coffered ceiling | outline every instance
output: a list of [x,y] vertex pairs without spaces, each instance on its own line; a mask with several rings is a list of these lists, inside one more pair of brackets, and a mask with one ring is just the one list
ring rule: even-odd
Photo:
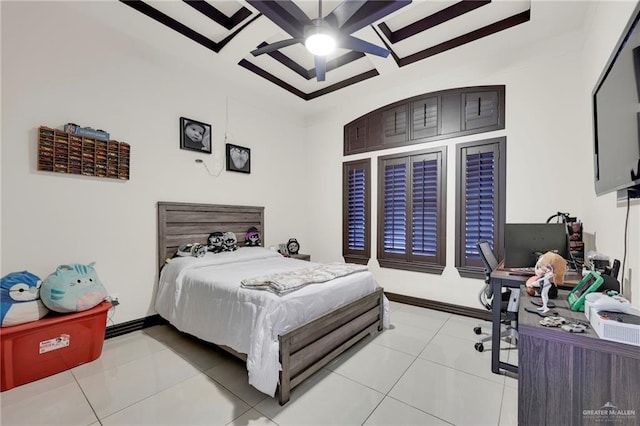
[[[253,49],[292,37],[288,33],[245,0],[177,1],[121,0],[122,7],[130,7],[132,13],[141,13],[173,32],[178,37],[185,37],[216,55],[226,55],[236,67],[255,74],[292,95],[304,100],[311,100],[366,80],[375,79],[411,64],[428,60],[434,56],[525,23],[531,19],[531,0],[471,0],[403,1],[400,8],[353,33],[355,37],[384,48],[391,52],[386,58],[339,48],[327,58],[325,81],[317,81],[313,55],[300,42],[257,57],[250,54]],[[310,19],[318,18],[318,2],[314,0],[291,0]],[[326,0],[322,2],[323,15],[327,17],[342,1]],[[290,1],[280,3],[286,8],[290,7]]]

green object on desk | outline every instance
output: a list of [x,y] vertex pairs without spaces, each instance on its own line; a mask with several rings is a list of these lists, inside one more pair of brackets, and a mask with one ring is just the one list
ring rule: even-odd
[[603,283],[603,279],[598,272],[591,271],[583,277],[569,294],[567,298],[569,306],[572,311],[584,311],[584,304],[586,295],[593,292],[597,291]]

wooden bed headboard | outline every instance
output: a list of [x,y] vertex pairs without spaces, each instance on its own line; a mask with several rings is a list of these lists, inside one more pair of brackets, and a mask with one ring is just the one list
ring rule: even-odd
[[200,204],[190,203],[158,202],[158,264],[160,269],[167,258],[172,257],[181,243],[196,243],[207,244],[209,234],[216,231],[227,232],[234,232],[238,239],[238,246],[244,245],[245,236],[250,227],[254,226],[258,229],[264,243],[264,207]]

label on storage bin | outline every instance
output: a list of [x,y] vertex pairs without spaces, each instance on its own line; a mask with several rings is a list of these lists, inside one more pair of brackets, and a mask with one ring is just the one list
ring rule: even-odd
[[39,353],[42,354],[48,352],[66,347],[68,347],[70,343],[70,336],[67,334],[63,334],[53,339],[46,340],[39,343]]

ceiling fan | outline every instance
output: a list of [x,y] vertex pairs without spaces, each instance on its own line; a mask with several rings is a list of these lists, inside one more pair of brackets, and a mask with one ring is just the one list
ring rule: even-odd
[[324,81],[326,70],[326,55],[335,47],[386,57],[389,55],[389,50],[350,35],[360,29],[409,4],[412,0],[345,0],[325,17],[322,12],[322,0],[318,1],[318,18],[310,19],[296,4],[293,0],[246,0],[254,7],[290,35],[292,38],[275,42],[256,49],[251,52],[254,57],[267,53],[298,43],[304,44],[310,52],[314,54],[316,77],[317,81]]

